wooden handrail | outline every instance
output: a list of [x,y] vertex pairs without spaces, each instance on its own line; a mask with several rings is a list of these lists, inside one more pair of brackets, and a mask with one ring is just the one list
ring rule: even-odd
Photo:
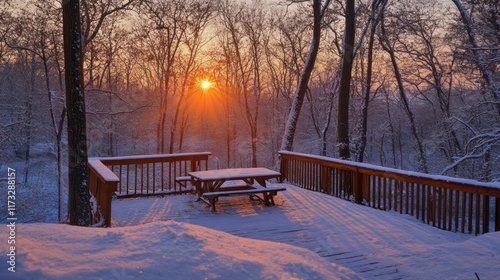
[[151,163],[170,162],[192,160],[207,160],[211,153],[209,152],[200,152],[198,153],[186,153],[166,154],[144,155],[125,156],[113,157],[101,157],[99,158],[104,164],[109,166],[112,165],[140,164],[145,163]]
[[364,204],[374,208],[385,210],[391,210],[414,216],[424,222],[445,230],[465,232],[478,234],[490,232],[490,224],[494,224],[494,231],[500,231],[500,183],[485,183],[467,179],[462,179],[444,176],[439,176],[401,170],[313,155],[284,151],[280,151],[282,179],[304,188],[329,194],[340,198],[353,199],[357,203]]
[[104,226],[111,227],[111,202],[112,196],[117,189],[117,185],[120,179],[98,159],[88,159],[89,173],[89,190],[95,199],[95,206],[92,212],[92,220],[93,224],[97,224],[101,221],[104,221]]
[[117,157],[103,157],[98,159],[106,166],[120,179],[116,193],[117,197],[128,197],[163,194],[173,194],[191,191],[187,189],[181,189],[179,184],[176,183],[175,178],[185,176],[191,171],[204,170],[208,169],[208,157],[212,154],[209,152],[199,152],[197,153],[186,153],[168,154],[146,155],[125,156]]

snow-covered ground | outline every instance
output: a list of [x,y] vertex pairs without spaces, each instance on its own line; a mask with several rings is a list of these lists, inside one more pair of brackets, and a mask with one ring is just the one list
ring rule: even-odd
[[0,238],[5,244],[0,246],[3,266],[0,270],[0,279],[337,279],[478,279],[500,279],[500,233],[489,233],[478,237],[448,232],[430,227],[411,217],[389,212],[379,211],[325,195],[286,185],[287,191],[277,194],[275,207],[264,207],[261,203],[242,196],[220,198],[216,214],[204,203],[195,201],[195,195],[169,196],[119,200],[113,201],[113,228],[84,228],[52,224],[20,224],[16,230],[16,273],[9,272],[6,260],[8,231],[0,229]]

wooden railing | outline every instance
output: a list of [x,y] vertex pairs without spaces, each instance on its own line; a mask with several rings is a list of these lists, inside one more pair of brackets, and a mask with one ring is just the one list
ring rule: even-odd
[[500,231],[500,183],[483,183],[472,180],[459,179],[445,176],[435,176],[414,172],[407,172],[400,170],[312,155],[280,151],[282,179],[303,188],[354,201],[378,209],[411,215],[430,225],[449,231],[477,234],[486,233],[492,231]]
[[203,152],[199,153],[190,153],[168,154],[113,157],[100,158],[98,159],[119,177],[118,189],[115,194],[119,197],[127,197],[151,195],[168,194],[182,193],[190,190],[180,188],[181,185],[176,183],[175,178],[185,176],[191,171],[204,170],[208,169],[208,158],[211,152]]
[[111,226],[111,204],[112,196],[117,189],[117,185],[119,181],[118,177],[101,162],[97,159],[89,159],[88,163],[89,169],[89,190],[94,198],[91,202],[92,206],[91,216],[92,224],[96,226]]
[[111,224],[111,206],[112,196],[127,197],[166,194],[173,194],[186,192],[191,190],[181,189],[179,184],[176,184],[175,178],[187,175],[188,172],[200,170],[206,170],[208,167],[208,156],[212,154],[206,151],[201,153],[189,153],[133,156],[121,157],[89,158],[89,190],[95,199],[92,204],[93,209],[92,214],[92,221],[95,226],[105,226],[109,227]]

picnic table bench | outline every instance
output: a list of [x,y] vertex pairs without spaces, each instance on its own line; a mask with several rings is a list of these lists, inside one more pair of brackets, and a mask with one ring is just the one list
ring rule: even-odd
[[190,176],[180,176],[175,178],[175,182],[180,185],[181,188],[187,188],[188,186],[188,184],[186,184],[192,180]]
[[[281,179],[281,173],[265,168],[233,168],[231,169],[224,169],[201,171],[190,172],[189,175],[198,195],[199,199],[204,201],[212,206],[212,210],[215,211],[215,205],[220,196],[241,195],[247,194],[251,196],[255,196],[264,201],[266,206],[274,205],[274,196],[280,191],[285,191],[287,188],[279,187],[267,187],[266,180],[275,179]],[[241,181],[244,183],[230,186],[222,186],[227,181]],[[263,198],[256,196],[256,194],[262,194]],[[260,185],[256,187],[255,181]]]

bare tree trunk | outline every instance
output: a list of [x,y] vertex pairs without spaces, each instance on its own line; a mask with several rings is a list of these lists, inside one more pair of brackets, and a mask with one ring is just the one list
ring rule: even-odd
[[[48,60],[46,56],[45,50],[45,46],[42,39],[41,57],[43,62],[44,67],[45,81],[48,98],[50,107],[49,106],[49,111],[56,141],[56,150],[57,168],[57,172],[58,202],[58,220],[61,221],[61,203],[62,181],[62,133],[66,110],[65,106],[62,110],[61,115],[58,122],[56,120],[57,116],[56,115],[54,106],[52,98],[52,94],[50,82],[50,73],[48,64]],[[56,44],[54,44],[54,50],[56,54],[56,61],[58,57],[58,53]],[[62,81],[60,87],[62,88]]]
[[61,222],[62,220],[62,195],[63,171],[62,152],[62,136],[65,114],[66,116],[66,108],[64,107],[61,113],[61,114],[57,128],[53,128],[58,130],[57,131],[56,135],[57,149],[57,160],[58,180],[58,221]]
[[389,95],[386,90],[386,107],[387,115],[389,123],[389,127],[391,135],[391,146],[393,163],[393,167],[396,168],[400,168],[397,163],[396,150],[396,145],[395,141],[396,139],[396,135],[392,119],[390,107]]
[[[25,142],[26,142],[25,159],[25,166],[24,181],[25,186],[28,183],[30,167],[31,139],[32,141],[32,128],[33,102],[34,98],[33,96],[35,92],[36,85],[35,84],[36,71],[35,66],[35,58],[36,54],[34,51],[30,50],[29,54],[31,55],[30,80],[28,92],[28,97],[26,101],[26,126],[25,124],[26,129]],[[26,62],[28,62],[28,52],[26,55]]]
[[[62,148],[62,144],[63,128],[65,120],[66,114],[66,108],[64,104],[60,115],[59,120],[57,127],[55,125],[55,116],[52,101],[50,103],[51,115],[54,115],[54,130],[56,138],[57,159],[58,181],[58,219],[60,223],[62,220],[62,193],[63,175]],[[58,76],[59,88],[60,92],[63,92],[63,75],[64,69],[61,68],[59,57],[60,59],[60,55],[57,42],[56,41],[56,37],[52,33],[52,40],[54,48],[55,59]],[[51,97],[51,95],[48,96]]]
[[90,220],[89,201],[90,197],[88,187],[88,163],[86,135],[86,127],[83,72],[82,42],[80,16],[79,0],[66,0],[62,2],[63,12],[63,24],[65,67],[66,97],[66,103],[68,112],[68,144],[69,166],[68,173],[69,181],[68,215],[70,224],[75,225],[86,226],[90,225]]
[[373,47],[375,34],[377,26],[379,22],[379,16],[383,11],[388,0],[374,0],[372,4],[371,18],[370,21],[371,27],[369,40],[368,44],[367,73],[365,93],[364,99],[364,103],[362,109],[362,122],[361,141],[358,153],[357,162],[364,162],[364,154],[366,146],[367,141],[368,119],[368,110],[370,95],[372,74],[373,56]]
[[34,87],[32,87],[29,94],[28,99],[26,102],[26,137],[25,135],[26,141],[25,162],[25,169],[24,184],[28,184],[29,172],[29,162],[30,157],[29,157],[31,149],[31,137],[32,115],[32,109],[33,97]]
[[[165,153],[165,144],[166,140],[165,138],[166,116],[167,111],[168,105],[167,107],[168,86],[168,82],[165,82],[166,85],[164,90],[160,92],[162,95],[160,104],[160,116],[158,124],[158,128],[157,132],[159,143],[158,153]],[[168,80],[170,75],[168,72],[167,77],[164,79]]]
[[[174,151],[175,135],[176,132],[179,119],[181,119],[181,127],[183,120],[181,114],[181,109],[185,103],[186,95],[186,86],[187,80],[189,76],[190,69],[189,66],[184,74],[184,79],[183,84],[181,88],[181,94],[179,95],[179,99],[176,106],[172,124],[170,130],[170,137],[169,152],[171,155]],[[183,143],[179,143],[179,149],[181,149]],[[183,135],[181,135],[179,141],[183,140]]]
[[247,115],[248,120],[251,132],[252,167],[257,167],[257,137],[258,125],[259,109],[261,93],[261,85],[260,70],[258,40],[255,40],[253,37],[251,41],[253,45],[252,58],[254,67],[253,71],[254,75],[253,84],[253,96],[255,100],[254,110],[252,115],[250,104],[249,104],[246,95],[245,98],[245,104]]
[[350,88],[351,79],[354,56],[355,30],[355,0],[346,0],[346,14],[344,39],[343,46],[341,78],[340,85],[338,107],[338,125],[337,129],[339,153],[339,157],[342,159],[350,159],[349,124],[349,110]]
[[[226,146],[226,167],[229,167],[228,168],[232,166],[230,162],[231,158],[231,151],[232,143],[231,138],[232,140],[231,125],[232,127],[230,112],[230,106],[229,93],[227,92],[230,87],[229,80],[230,74],[229,63],[229,59],[228,57],[226,61],[225,74],[225,85],[224,90],[225,88],[224,97],[224,105],[225,121],[226,125],[225,130],[226,136],[225,134]],[[226,56],[229,57],[229,55]]]
[[322,9],[320,0],[313,0],[313,7],[314,20],[313,29],[313,36],[307,58],[303,69],[301,73],[292,104],[282,140],[281,149],[290,151],[293,147],[293,143],[296,127],[304,98],[306,94],[309,80],[314,67],[315,62],[319,49],[321,33],[321,22],[324,12],[330,1],[326,1]]

